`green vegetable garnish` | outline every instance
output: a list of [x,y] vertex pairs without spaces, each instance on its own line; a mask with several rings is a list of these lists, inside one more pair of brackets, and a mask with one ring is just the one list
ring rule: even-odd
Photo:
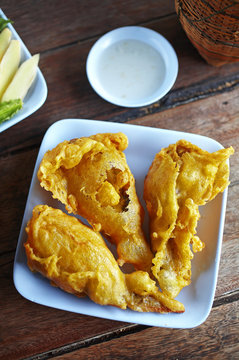
[[7,120],[8,120],[11,118],[22,108],[23,104],[21,99],[14,99],[16,100],[12,100],[3,102],[0,103],[0,124]]
[[2,18],[0,18],[0,32],[6,27],[8,23],[12,23],[13,22],[9,19],[6,20]]

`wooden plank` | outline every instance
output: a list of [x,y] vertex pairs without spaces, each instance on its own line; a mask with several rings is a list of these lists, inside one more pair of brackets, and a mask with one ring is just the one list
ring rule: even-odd
[[[236,88],[235,90],[197,101],[173,108],[157,113],[147,113],[140,118],[134,120],[128,121],[128,123],[165,129],[194,133],[201,135],[210,137],[219,142],[225,147],[229,146],[233,146],[236,153],[239,149],[238,135],[239,127],[239,88]],[[239,158],[235,155],[231,157],[230,167],[231,171],[230,178],[232,183],[238,180],[239,176]]]
[[[142,359],[189,359],[238,359],[239,353],[238,333],[239,329],[238,323],[239,315],[239,303],[238,301],[231,304],[227,304],[213,309],[206,322],[198,327],[193,329],[168,329],[152,327],[146,328],[139,332],[123,336],[107,341],[97,338],[98,344],[81,348],[72,352],[64,353],[64,349],[55,350],[53,353],[57,359],[90,359]],[[63,355],[59,356],[62,351]]]
[[1,233],[0,254],[3,254],[8,251],[15,251],[22,220],[33,171],[37,154],[37,150],[33,150],[25,153],[20,153],[15,156],[7,156],[0,159],[0,162],[2,166],[0,190],[1,196],[0,208],[1,214],[1,225],[2,229]]
[[[161,100],[150,106],[141,108],[131,109],[122,108],[108,103],[100,98],[89,85],[85,71],[85,64],[88,53],[94,41],[91,40],[71,45],[43,54],[40,61],[40,66],[46,79],[49,91],[46,102],[41,109],[26,119],[7,130],[1,135],[0,148],[0,154],[12,152],[30,146],[38,146],[47,128],[56,121],[65,118],[81,118],[109,120],[119,122],[125,122],[151,115],[160,116],[161,111],[204,97],[208,97],[224,91],[231,91],[239,88],[239,64],[229,65],[222,68],[215,68],[206,64],[196,52],[185,36],[175,16],[170,21],[163,19],[153,22],[150,26],[165,35],[172,43],[178,54],[180,66],[178,77],[173,89]],[[14,142],[9,142],[9,137],[13,138]]]
[[1,293],[0,303],[1,315],[0,333],[1,338],[0,345],[0,360],[12,359],[11,360],[24,358],[67,344],[82,341],[90,337],[124,328],[128,324],[119,322],[96,318],[58,310],[46,307],[31,302],[20,296],[14,287],[12,279],[12,269],[13,263],[11,254],[11,260],[5,254],[5,259],[6,265],[2,264],[0,273]]
[[[1,314],[1,326],[0,359],[17,359],[29,357],[35,354],[51,352],[52,349],[59,349],[59,352],[64,351],[71,351],[83,346],[88,346],[96,341],[102,342],[124,333],[141,330],[146,327],[138,326],[66,312],[42,306],[31,302],[21,297],[14,288],[12,281],[12,262],[1,266],[0,278],[1,284],[1,298],[0,302]],[[230,341],[234,339],[231,332],[236,321],[238,314],[234,308],[235,303],[230,303],[227,308],[219,306],[212,310],[212,314],[204,325],[200,326],[203,332],[211,332],[214,328],[217,329],[220,321],[223,326],[220,331],[224,331],[231,323],[232,329],[228,329],[227,335],[232,337]],[[170,336],[172,344],[176,343],[176,349],[180,341],[184,343],[194,336],[196,347],[201,343],[197,340],[204,334],[193,329],[192,332],[187,330],[168,330],[156,329],[148,335],[154,339],[158,339],[160,333],[161,343],[167,344]],[[136,335],[139,336],[137,344],[141,343],[141,339],[147,341],[148,337],[147,332]],[[221,303],[230,301],[230,296],[226,300],[222,297]],[[239,293],[234,293],[233,300],[239,297]],[[86,353],[83,349],[83,354],[80,353],[83,359]],[[125,338],[121,339],[123,348]],[[89,356],[94,353],[90,349]],[[215,324],[214,315],[217,319]],[[158,343],[153,343],[154,347]],[[186,351],[183,347],[181,350]],[[220,304],[220,297],[218,301]]]
[[24,0],[20,2],[4,0],[1,3],[1,7],[5,14],[14,21],[14,26],[24,40],[32,53],[40,52],[59,47],[63,45],[80,41],[100,35],[115,28],[122,26],[135,25],[157,18],[163,17],[169,14],[175,13],[174,1],[155,0],[149,0],[146,2],[143,0],[114,0],[114,2],[107,0],[102,1],[92,0],[82,0],[80,1],[68,0],[66,5],[65,1],[34,1]]

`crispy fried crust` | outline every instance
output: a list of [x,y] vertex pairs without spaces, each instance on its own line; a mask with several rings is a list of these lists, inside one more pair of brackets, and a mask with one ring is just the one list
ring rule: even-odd
[[144,197],[150,217],[150,235],[152,248],[155,254],[153,261],[152,271],[160,286],[164,293],[173,298],[178,294],[183,287],[189,285],[191,280],[191,260],[193,256],[191,249],[191,245],[194,252],[203,250],[204,245],[196,235],[196,227],[200,216],[199,211],[199,205],[203,205],[212,200],[218,193],[223,191],[228,186],[229,171],[227,160],[234,151],[232,147],[212,153],[207,152],[184,140],[180,140],[175,144],[171,145],[167,148],[163,149],[156,155],[154,160],[145,179],[144,190]]
[[138,269],[149,270],[152,262],[152,253],[142,230],[143,209],[138,199],[135,188],[135,180],[127,164],[123,150],[128,146],[128,140],[125,134],[120,133],[116,134],[99,134],[86,138],[75,139],[71,141],[64,141],[52,150],[46,153],[40,165],[38,176],[41,186],[52,192],[53,197],[65,204],[67,211],[85,217],[95,230],[100,231],[112,242],[117,245],[118,259],[118,264],[131,263]]
[[33,214],[31,220],[27,223],[26,231],[28,235],[27,242],[24,244],[29,268],[33,271],[37,271],[48,278],[55,285],[66,291],[74,294],[80,296],[88,295],[92,300],[101,305],[112,305],[125,310],[127,306],[136,311],[153,311],[162,313],[169,312],[184,312],[184,306],[176,300],[169,299],[159,291],[154,282],[146,272],[138,271],[128,275],[124,275],[121,271],[115,259],[106,245],[100,234],[91,229],[72,216],[65,214],[60,210],[51,208],[46,205],[38,205],[33,210]]

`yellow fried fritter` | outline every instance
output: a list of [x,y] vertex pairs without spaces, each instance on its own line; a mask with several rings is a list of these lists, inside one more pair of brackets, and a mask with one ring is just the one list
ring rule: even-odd
[[70,293],[80,296],[88,295],[95,302],[102,305],[111,305],[116,306],[122,309],[130,308],[137,311],[172,312],[184,312],[184,307],[180,302],[170,299],[159,291],[155,283],[146,272],[140,271],[125,275],[120,269],[116,261],[100,234],[91,229],[72,216],[65,214],[61,210],[52,208],[45,205],[38,205],[33,210],[33,214],[31,220],[27,223],[26,231],[28,235],[27,242],[24,244],[27,257],[28,265],[32,271],[37,271],[48,278],[53,284]]
[[172,298],[176,297],[182,288],[190,284],[191,276],[191,260],[193,256],[190,246],[192,244],[192,252],[201,251],[204,245],[196,235],[196,228],[199,217],[199,205],[203,205],[214,198],[218,193],[223,191],[228,185],[229,169],[227,163],[228,157],[234,152],[232,147],[212,153],[207,152],[192,144],[184,140],[180,140],[175,144],[163,149],[156,155],[154,160],[145,179],[144,192],[144,197],[150,217],[150,235],[152,248],[155,254],[153,261],[152,271],[160,286],[163,292]]
[[72,212],[86,218],[96,231],[100,231],[112,242],[117,245],[118,259],[118,264],[130,263],[140,270],[150,269],[152,262],[152,253],[142,230],[143,210],[136,194],[134,178],[127,164],[123,151],[128,145],[128,139],[123,133],[115,134],[100,134],[86,138],[75,139],[71,141],[65,141],[46,153],[40,165],[38,176],[41,186],[52,192],[53,197],[65,204],[68,212]]

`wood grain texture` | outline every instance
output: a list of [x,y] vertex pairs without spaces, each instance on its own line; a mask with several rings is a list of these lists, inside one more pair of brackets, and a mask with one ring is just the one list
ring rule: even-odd
[[48,351],[63,345],[71,344],[75,342],[84,341],[85,339],[93,337],[103,333],[117,330],[126,326],[126,323],[121,323],[116,321],[104,320],[96,318],[72,313],[46,307],[30,302],[19,295],[14,287],[12,279],[12,272],[13,266],[12,256],[5,256],[5,262],[0,267],[0,278],[1,288],[0,307],[1,311],[0,334],[0,360],[7,360],[20,359],[32,356],[40,352]]
[[[54,357],[61,359],[163,359],[235,359],[239,357],[238,340],[239,252],[239,159],[237,155],[239,150],[239,63],[216,68],[209,65],[202,59],[187,38],[179,23],[174,10],[174,1],[154,0],[117,0],[113,1],[105,0],[57,1],[3,0],[0,5],[5,14],[14,20],[14,26],[31,52],[41,52],[40,66],[48,84],[48,96],[46,102],[37,112],[0,134],[0,167],[1,171],[0,192],[1,235],[0,250],[0,309],[1,313],[0,330],[0,359],[48,359]],[[230,161],[231,173],[220,266],[214,307],[207,321],[198,328],[190,330],[178,330],[154,328],[100,319],[47,308],[30,302],[19,295],[13,285],[12,273],[15,250],[32,175],[40,144],[47,128],[56,121],[64,118],[84,118],[127,123],[188,132],[209,136],[226,146],[232,145],[236,152]],[[115,106],[104,101],[90,88],[85,71],[85,63],[90,48],[100,36],[111,29],[127,25],[141,25],[156,30],[168,39],[175,48],[179,61],[179,73],[173,88],[163,99],[147,107],[131,109]]]
[[63,46],[67,44],[75,43],[89,38],[98,36],[117,27],[124,26],[141,24],[156,18],[164,17],[175,12],[174,1],[154,0],[145,1],[143,0],[114,0],[114,2],[107,0],[100,2],[96,0],[82,0],[78,1],[72,0],[68,0],[67,3],[63,0],[43,1],[45,0],[35,1],[23,0],[19,2],[12,0],[2,0],[1,7],[6,16],[15,21],[14,26],[24,39],[31,52],[36,53]]
[[[0,268],[1,298],[0,303],[1,315],[0,334],[1,338],[0,347],[0,359],[19,359],[28,357],[39,353],[48,352],[53,349],[64,348],[64,351],[71,351],[80,346],[90,345],[107,334],[107,339],[120,333],[126,333],[132,330],[132,325],[78,314],[75,314],[46,307],[33,303],[21,297],[15,289],[12,280],[13,258],[13,253],[9,255],[5,254]],[[233,292],[233,300],[239,298],[239,292],[234,291],[238,286],[238,259],[236,260],[235,253],[239,251],[238,238],[224,243],[222,252],[221,261],[215,301],[215,305],[222,303],[230,302],[230,297],[223,296],[224,292]],[[209,326],[211,324],[210,319],[205,323]],[[134,331],[137,331],[138,326],[134,326]],[[233,307],[233,303],[228,305]],[[143,329],[140,325],[138,329]],[[236,273],[232,276],[233,271]]]
[[212,310],[206,322],[197,328],[187,330],[177,329],[147,328],[138,333],[131,334],[108,341],[94,345],[60,356],[54,357],[56,359],[69,359],[73,360],[84,359],[112,359],[116,360],[121,359],[166,359],[170,360],[181,359],[215,359],[234,360],[238,359],[239,353],[238,333],[239,329],[238,323],[239,317],[239,301],[232,304],[228,304]]
[[[186,132],[197,134],[210,137],[221,143],[224,147],[233,146],[237,154],[239,150],[239,88],[236,88],[235,90],[197,101],[173,108],[157,113],[147,113],[143,116],[134,120],[128,121],[131,124],[147,126]],[[230,176],[231,182],[235,182],[239,180],[239,161],[238,157],[234,155],[230,164],[231,170],[231,174]]]
[[[88,40],[49,51],[41,55],[40,66],[46,79],[48,87],[48,97],[41,109],[13,127],[9,128],[4,134],[0,134],[0,154],[4,154],[30,146],[38,146],[47,128],[55,121],[66,118],[79,118],[108,120],[116,122],[125,122],[143,118],[147,115],[159,115],[164,110],[190,102],[194,102],[202,97],[209,97],[221,92],[225,92],[239,88],[239,64],[229,65],[219,69],[205,63],[190,44],[180,26],[175,15],[171,15],[170,19],[166,18],[156,20],[147,26],[162,33],[174,46],[179,58],[179,73],[173,89],[161,100],[147,107],[132,109],[128,109],[107,103],[95,93],[88,82],[85,70],[85,65],[88,53],[94,41]],[[14,138],[14,142],[8,142],[8,136]]]

